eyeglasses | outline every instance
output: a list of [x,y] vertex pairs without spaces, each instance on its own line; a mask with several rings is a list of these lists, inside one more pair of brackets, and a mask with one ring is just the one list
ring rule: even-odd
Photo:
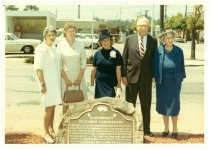
[[53,37],[57,36],[53,33],[48,34],[45,36],[50,37],[52,36]]
[[163,39],[169,40],[173,40],[175,38],[173,37],[166,37]]
[[138,25],[138,27],[143,28],[148,28],[150,26],[146,25]]
[[75,33],[77,31],[74,29],[70,29],[65,32],[69,33]]

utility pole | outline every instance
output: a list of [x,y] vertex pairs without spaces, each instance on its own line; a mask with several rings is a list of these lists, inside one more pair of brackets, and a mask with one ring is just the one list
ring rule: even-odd
[[154,33],[153,32],[154,28],[153,30],[154,22],[154,5],[152,5],[152,12],[151,25],[151,33],[149,33],[153,36]]
[[121,19],[122,7],[120,7],[120,12],[119,25],[119,29],[121,32]]
[[164,20],[166,20],[167,14],[167,5],[163,6],[165,7]]
[[56,8],[55,12],[56,10],[56,22],[57,20],[57,5]]
[[187,6],[186,4],[185,11],[185,18],[187,15]]
[[160,5],[160,32],[164,31],[164,5]]
[[[183,37],[184,41],[187,41],[187,36],[186,29],[184,27],[183,33]],[[186,4],[185,11],[185,20],[187,16],[187,6]]]
[[92,22],[91,26],[92,30],[91,28],[92,40],[92,47],[91,45],[92,52],[92,56],[93,54],[93,41],[94,35],[93,37],[94,31],[94,10],[92,10]]
[[80,19],[80,5],[78,5],[78,19]]
[[145,16],[147,19],[147,15],[149,10],[144,10],[145,12]]

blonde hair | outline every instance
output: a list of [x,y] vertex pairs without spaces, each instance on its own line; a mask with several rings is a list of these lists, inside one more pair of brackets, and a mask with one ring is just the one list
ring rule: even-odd
[[63,31],[64,37],[66,37],[66,33],[69,28],[75,28],[73,29],[77,30],[76,26],[72,23],[66,23],[64,26]]

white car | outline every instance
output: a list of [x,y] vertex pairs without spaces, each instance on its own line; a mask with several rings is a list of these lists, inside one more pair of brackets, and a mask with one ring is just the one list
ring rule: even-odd
[[36,46],[41,43],[41,40],[31,39],[21,39],[16,36],[12,33],[5,33],[5,53],[10,53],[21,52],[21,51],[25,53],[25,54],[29,54],[33,53]]
[[[96,34],[93,34],[93,38],[94,37],[92,40],[92,34],[89,34],[77,33],[75,39],[79,41],[82,41],[84,44],[85,48],[92,48],[93,45],[93,49],[97,49],[99,47],[98,38]],[[56,45],[64,38],[63,34],[58,37],[56,39],[55,45]]]
[[97,35],[95,34],[93,34],[93,38],[92,39],[92,34],[79,34],[81,35],[76,35],[76,39],[80,41],[84,42],[84,44],[86,48],[90,48],[97,49],[99,46],[99,42],[98,44],[99,39]]

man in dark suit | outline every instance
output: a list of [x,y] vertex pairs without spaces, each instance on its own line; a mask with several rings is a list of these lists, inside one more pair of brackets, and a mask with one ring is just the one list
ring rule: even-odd
[[124,65],[122,71],[122,81],[123,83],[126,87],[126,98],[125,96],[126,101],[131,103],[135,106],[136,105],[137,95],[139,95],[140,102],[142,115],[143,117],[143,121],[144,135],[153,136],[155,135],[150,131],[150,114],[152,94],[152,61],[154,52],[157,46],[157,41],[153,37],[148,34],[149,25],[149,21],[147,18],[143,17],[138,19],[136,26],[138,32],[134,34],[127,37],[126,40],[123,53],[123,55],[122,53]]

